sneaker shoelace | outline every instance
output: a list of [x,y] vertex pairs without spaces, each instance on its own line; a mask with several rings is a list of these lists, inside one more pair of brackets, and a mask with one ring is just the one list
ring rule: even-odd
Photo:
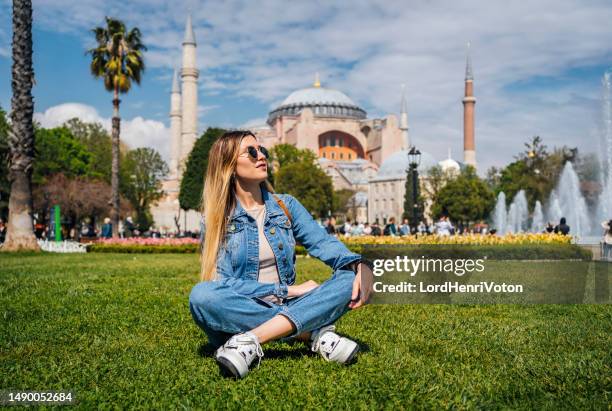
[[[263,351],[260,344],[254,338],[247,335],[241,335],[231,338],[226,344],[226,348],[230,348],[235,349],[247,360],[247,352],[251,359],[254,354],[258,356],[258,362],[257,366],[259,367],[261,359],[264,355]],[[249,346],[255,345],[255,353]]]

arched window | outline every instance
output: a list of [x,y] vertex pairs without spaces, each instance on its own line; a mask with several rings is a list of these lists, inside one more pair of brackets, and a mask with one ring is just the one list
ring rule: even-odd
[[331,158],[334,159],[335,158],[335,154],[333,151],[331,154]]
[[343,159],[343,153],[340,153],[339,155],[340,159]]

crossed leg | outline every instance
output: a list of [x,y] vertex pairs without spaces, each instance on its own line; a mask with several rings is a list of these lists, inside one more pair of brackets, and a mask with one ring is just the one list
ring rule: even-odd
[[240,294],[229,285],[224,285],[214,281],[202,282],[193,287],[189,300],[191,313],[197,325],[205,331],[212,345],[219,346],[234,334],[250,331],[258,337],[261,344],[278,338],[308,340],[310,332],[335,321],[347,311],[352,291],[352,285],[355,275],[351,270],[336,270],[332,277],[313,290],[297,298],[288,300],[284,305],[275,305],[259,299]]

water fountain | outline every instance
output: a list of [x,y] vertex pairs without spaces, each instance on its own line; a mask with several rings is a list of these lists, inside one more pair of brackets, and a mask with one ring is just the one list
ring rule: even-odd
[[546,216],[547,222],[554,223],[552,224],[557,224],[562,216],[562,212],[558,197],[554,189],[550,194],[548,204]]
[[506,198],[505,193],[500,192],[498,196],[493,219],[493,223],[499,235],[510,233],[518,233],[527,231],[529,215],[526,195],[524,190],[520,190],[513,199],[508,209],[506,211]]
[[[602,81],[603,88],[602,109],[602,127],[600,147],[598,154],[600,165],[600,174],[599,178],[602,189],[593,212],[589,212],[585,199],[580,190],[580,182],[572,163],[568,162],[564,165],[558,181],[545,204],[546,212],[540,201],[536,201],[531,220],[529,231],[534,232],[542,232],[547,221],[556,225],[563,216],[570,227],[570,234],[578,238],[579,242],[598,243],[601,237],[600,222],[612,219],[612,68],[604,74]],[[493,222],[498,234],[525,232],[528,227],[529,214],[525,192],[521,189],[513,199],[506,212],[506,196],[503,192],[499,193],[494,213]]]
[[506,197],[504,192],[500,192],[498,195],[493,218],[493,224],[498,234],[502,235],[506,233],[507,222]]
[[520,190],[513,199],[508,212],[507,223],[507,232],[516,233],[525,232],[527,228],[528,218],[529,216],[526,196],[524,190]]
[[608,69],[602,79],[603,92],[602,101],[602,116],[600,148],[598,152],[600,164],[600,182],[602,190],[599,198],[596,217],[598,222],[611,219],[612,217],[612,69]]
[[544,217],[541,203],[538,199],[535,204],[533,215],[531,228],[531,232],[537,233],[541,233],[544,229],[545,225],[544,221]]
[[567,162],[562,171],[555,192],[559,202],[562,216],[565,217],[570,225],[572,234],[581,237],[590,233],[591,226],[586,202],[580,190],[580,186],[578,176],[575,171],[571,162]]

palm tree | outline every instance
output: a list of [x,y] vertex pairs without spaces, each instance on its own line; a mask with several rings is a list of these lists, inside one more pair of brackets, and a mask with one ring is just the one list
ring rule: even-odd
[[119,211],[119,156],[120,140],[119,93],[127,93],[130,89],[133,81],[140,85],[141,75],[145,69],[142,52],[147,50],[141,41],[141,32],[137,27],[128,31],[122,21],[106,16],[106,27],[96,27],[92,31],[98,44],[87,52],[92,58],[90,69],[94,77],[103,79],[106,90],[113,92],[112,144],[111,191],[111,214],[113,237],[118,237]]
[[9,177],[11,184],[11,192],[9,200],[9,217],[6,242],[3,247],[4,251],[29,250],[40,250],[33,231],[31,178],[33,169],[34,151],[34,136],[32,119],[34,106],[31,92],[34,80],[34,76],[32,60],[32,5],[31,0],[13,0],[13,33],[12,54],[13,58],[12,73],[12,110],[11,115],[12,125],[8,135],[9,157]]

